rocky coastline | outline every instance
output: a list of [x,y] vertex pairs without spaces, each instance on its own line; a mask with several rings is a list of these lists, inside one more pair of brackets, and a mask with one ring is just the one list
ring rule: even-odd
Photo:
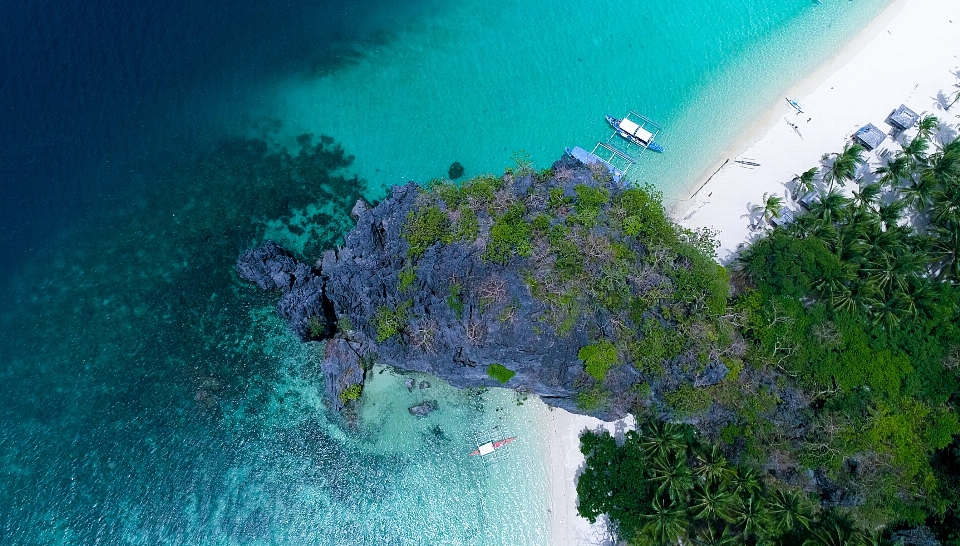
[[[390,196],[372,208],[360,200],[351,212],[357,226],[346,235],[342,248],[327,250],[314,266],[302,263],[272,241],[242,254],[237,263],[238,275],[264,289],[281,291],[277,311],[302,340],[327,342],[322,366],[330,408],[339,412],[363,383],[364,371],[376,363],[437,376],[457,387],[505,387],[538,395],[546,404],[608,420],[622,418],[649,394],[635,387],[652,382],[703,386],[718,383],[728,371],[719,360],[693,366],[691,358],[677,357],[667,375],[655,379],[630,363],[614,366],[601,381],[608,402],[584,409],[576,395],[601,383],[587,374],[578,352],[599,337],[613,337],[621,319],[600,305],[560,328],[544,321],[551,311],[549,303],[533,295],[530,284],[532,258],[515,253],[504,261],[490,260],[488,250],[497,219],[497,201],[523,203],[527,210],[546,209],[550,193],[572,204],[585,187],[615,196],[621,191],[606,171],[564,156],[546,174],[527,171],[503,175],[489,206],[475,206],[477,236],[470,240],[433,242],[412,260],[408,226],[424,207],[425,190],[413,182],[393,188]],[[463,211],[440,203],[438,209],[453,223]],[[557,214],[574,214],[574,205],[564,205]],[[505,368],[510,377],[495,378],[497,366]],[[591,229],[604,236],[611,235],[603,225]],[[647,312],[653,320],[662,320],[658,314]]]

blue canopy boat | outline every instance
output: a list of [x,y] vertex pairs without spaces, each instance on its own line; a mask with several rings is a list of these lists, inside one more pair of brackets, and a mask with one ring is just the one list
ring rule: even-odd
[[[605,116],[606,120],[619,136],[636,145],[660,153],[664,152],[663,147],[654,141],[655,137],[661,128],[650,120],[636,113],[631,111],[627,117],[620,119],[609,115]],[[631,117],[639,119],[635,122]]]

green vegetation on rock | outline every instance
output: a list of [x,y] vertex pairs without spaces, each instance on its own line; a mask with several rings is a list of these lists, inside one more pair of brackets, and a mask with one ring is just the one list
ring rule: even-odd
[[377,308],[373,319],[373,323],[376,330],[377,342],[383,342],[393,337],[403,331],[409,325],[409,310],[412,304],[412,300],[406,300],[399,305],[396,309],[392,310],[384,306]]
[[617,354],[616,347],[607,340],[601,340],[586,346],[579,350],[578,357],[585,363],[585,371],[598,382],[602,382],[605,378],[609,369],[617,362]]
[[517,373],[498,363],[494,363],[487,367],[487,375],[496,380],[501,384],[505,384],[511,380]]
[[362,385],[358,384],[354,384],[341,391],[339,394],[340,401],[344,404],[349,402],[358,400],[361,394],[362,389]]

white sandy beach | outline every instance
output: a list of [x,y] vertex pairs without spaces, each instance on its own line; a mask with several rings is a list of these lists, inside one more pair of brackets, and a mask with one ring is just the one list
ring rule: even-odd
[[[941,93],[956,91],[954,84],[960,81],[960,0],[897,0],[838,54],[785,95],[798,100],[803,108],[801,115],[783,99],[690,188],[691,197],[673,206],[672,214],[679,223],[690,228],[711,228],[718,231],[720,261],[727,264],[739,245],[755,235],[750,229],[752,208],[762,202],[764,193],[773,193],[786,198],[786,207],[797,210],[797,206],[790,198],[791,181],[795,175],[819,165],[822,154],[840,151],[853,133],[864,124],[872,123],[885,133],[892,128],[884,121],[896,107],[903,103],[918,113],[932,113],[945,122],[955,125],[960,117],[960,103],[949,112],[943,110]],[[895,151],[898,146],[889,136],[878,150],[867,155],[875,165],[878,161],[877,151],[887,148]]]
[[[918,113],[932,113],[955,126],[960,115],[960,103],[950,112],[944,112],[938,93],[955,91],[960,78],[960,0],[897,0],[836,55],[785,95],[800,101],[805,113],[799,114],[783,99],[720,158],[688,191],[695,196],[680,202],[672,210],[675,220],[690,228],[708,227],[718,231],[720,261],[727,263],[742,242],[751,240],[751,208],[763,201],[764,192],[788,197],[793,176],[819,164],[822,154],[840,151],[854,131],[869,122],[886,132],[892,128],[884,120],[901,102]],[[612,432],[631,429],[635,422],[610,423],[556,409],[547,412],[549,439],[552,544],[559,545],[585,545],[610,544],[610,537],[602,523],[591,525],[576,513],[576,476],[584,460],[579,451],[579,433],[586,428],[595,429],[601,426]],[[880,148],[896,149],[897,144],[889,137]],[[787,207],[797,209],[796,203],[787,198]],[[879,160],[875,152],[869,154],[874,164]],[[736,160],[760,164],[751,167]]]
[[576,478],[585,459],[579,449],[579,435],[584,429],[597,430],[602,428],[617,436],[636,427],[632,415],[620,421],[608,423],[592,417],[574,414],[557,408],[546,412],[547,421],[551,498],[551,532],[553,545],[602,545],[613,544],[611,537],[602,521],[592,525],[577,513],[576,502]]

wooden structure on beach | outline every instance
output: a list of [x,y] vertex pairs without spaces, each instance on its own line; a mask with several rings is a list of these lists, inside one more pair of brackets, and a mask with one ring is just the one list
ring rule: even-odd
[[892,112],[888,118],[887,122],[899,132],[912,128],[919,119],[919,115],[902,103],[897,109]]
[[854,134],[853,139],[861,144],[869,151],[871,151],[879,146],[886,138],[886,134],[871,123],[869,123],[862,127]]

